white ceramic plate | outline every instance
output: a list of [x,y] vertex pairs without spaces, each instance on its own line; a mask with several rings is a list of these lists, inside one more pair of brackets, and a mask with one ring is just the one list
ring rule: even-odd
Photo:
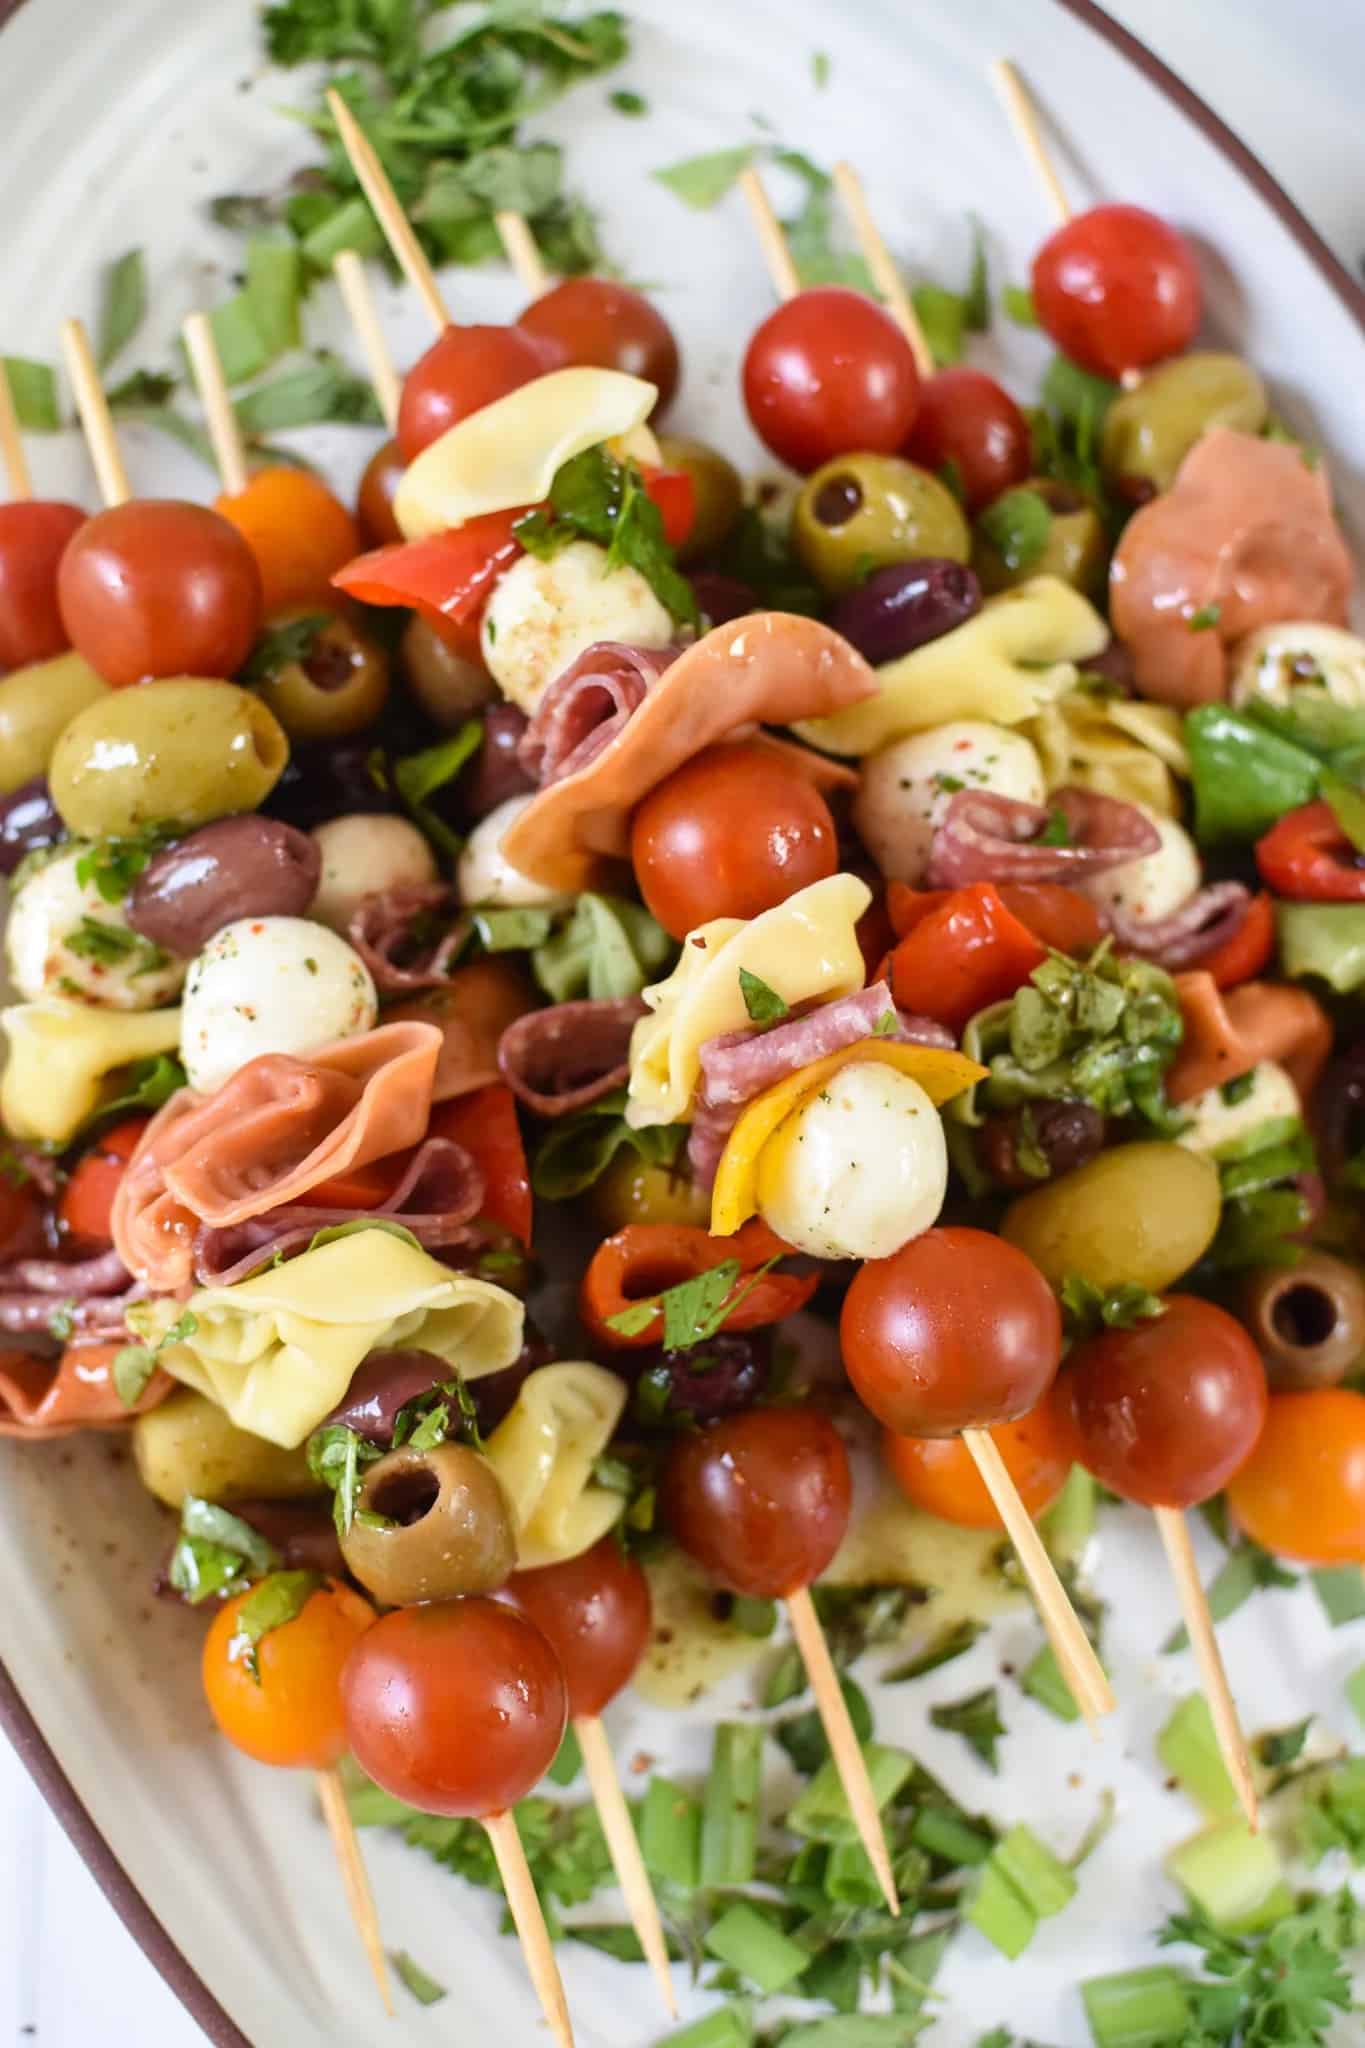
[[[696,216],[646,176],[650,168],[755,135],[755,115],[822,161],[856,154],[878,216],[909,272],[956,280],[965,270],[969,210],[987,222],[994,281],[1021,280],[1046,221],[986,84],[987,61],[1008,49],[1045,88],[1076,197],[1134,197],[1178,221],[1201,244],[1213,330],[1261,367],[1286,418],[1329,449],[1338,499],[1356,535],[1365,532],[1365,416],[1358,404],[1363,299],[1262,171],[1189,93],[1084,0],[864,1],[857,9],[804,0],[701,1],[684,15],[664,0],[636,0],[629,81],[649,97],[650,119],[631,123],[605,110],[605,87],[588,86],[542,125],[571,144],[573,177],[603,208],[612,249],[635,276],[654,282],[684,344],[687,377],[674,419],[750,459],[758,454],[736,398],[736,358],[770,301],[738,201]],[[244,2048],[325,2048],[543,2038],[514,1947],[495,1938],[496,1908],[386,1836],[365,1843],[386,1931],[452,1988],[446,2003],[382,2026],[305,1781],[249,1765],[212,1736],[196,1680],[201,1621],[148,1597],[148,1569],[168,1531],[109,1438],[0,1447],[0,1714],[119,1909],[215,2042]],[[293,87],[260,71],[254,7],[243,1],[124,0],[91,35],[89,0],[28,0],[0,35],[1,346],[50,357],[61,316],[89,312],[99,264],[135,242],[149,248],[161,339],[223,290],[233,246],[203,221],[202,202],[217,191],[268,186],[307,157],[307,145],[271,110]],[[1010,1728],[995,1779],[925,1712],[1025,1663],[1039,1636],[1027,1609],[1012,1610],[966,1660],[878,1701],[879,1731],[910,1746],[968,1804],[1034,1823],[1063,1850],[1075,1842],[1112,1786],[1122,1821],[1093,1860],[1078,1900],[1011,1966],[970,1931],[950,1951],[936,2042],[958,2048],[1001,2020],[1062,2048],[1085,2048],[1077,1978],[1149,1958],[1148,1935],[1173,1905],[1158,1859],[1192,1825],[1187,1807],[1164,1789],[1151,1744],[1172,1697],[1194,1686],[1189,1659],[1157,1655],[1176,1615],[1151,1521],[1110,1517],[1095,1575],[1112,1606],[1108,1638],[1122,1710],[1098,1749],[1001,1683]],[[1308,1589],[1254,1600],[1222,1633],[1247,1724],[1279,1724],[1313,1709],[1345,1733],[1341,1681],[1360,1655],[1359,1641],[1329,1631]],[[641,2048],[664,2032],[646,1975],[570,1947],[563,1964],[582,2048]],[[621,1700],[608,1717],[619,1756],[646,1752],[682,1774],[704,1769],[714,1718],[750,1710],[751,1682],[738,1677],[684,1716]],[[162,441],[127,435],[135,487],[207,496],[208,477]],[[518,302],[507,275],[456,273],[447,282],[457,317],[506,318]],[[1037,339],[1001,325],[977,355],[1027,392],[1045,352]],[[33,446],[41,489],[93,496],[75,440]],[[364,435],[326,430],[300,438],[349,487],[368,451]],[[400,357],[425,345],[420,314],[395,291],[384,309]],[[831,84],[817,92],[809,63],[815,47],[831,52]]]

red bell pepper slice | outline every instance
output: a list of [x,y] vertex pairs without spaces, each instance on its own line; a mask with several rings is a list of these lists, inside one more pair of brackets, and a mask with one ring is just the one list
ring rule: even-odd
[[696,509],[695,490],[691,475],[686,470],[661,468],[642,470],[645,492],[658,508],[662,516],[664,535],[669,546],[675,550],[686,541],[694,526]]
[[[1104,924],[1096,906],[1082,892],[1061,884],[1003,882],[995,885],[1005,907],[1047,947],[1072,955],[1087,955],[1104,936]],[[896,937],[905,938],[918,924],[953,896],[952,890],[918,890],[895,880],[888,885],[887,912]]]
[[1251,900],[1241,926],[1217,947],[1197,960],[1196,965],[1211,975],[1218,989],[1229,989],[1258,976],[1268,964],[1273,950],[1275,935],[1274,902],[1268,893],[1260,892]]
[[1314,902],[1365,902],[1365,864],[1327,801],[1318,800],[1287,813],[1256,845],[1255,858],[1262,878],[1275,893],[1291,900]]
[[524,1245],[530,1245],[532,1233],[532,1197],[526,1156],[512,1093],[503,1083],[495,1083],[433,1107],[427,1135],[451,1140],[466,1148],[483,1175],[485,1192],[481,1214],[514,1234]]
[[933,1019],[959,1034],[974,1013],[1013,994],[1047,956],[1046,948],[1006,905],[993,883],[976,883],[951,892],[917,922],[891,955],[891,984],[896,1003],[903,1010]]
[[498,578],[523,552],[513,530],[514,522],[522,516],[521,510],[484,515],[450,531],[417,540],[391,544],[359,556],[336,573],[331,582],[348,596],[375,606],[400,606],[415,609],[449,638],[451,628],[474,626]]

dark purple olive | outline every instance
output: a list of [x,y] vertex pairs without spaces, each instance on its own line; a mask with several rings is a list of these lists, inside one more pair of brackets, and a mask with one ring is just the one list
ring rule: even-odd
[[[1040,1101],[986,1120],[976,1135],[976,1149],[981,1165],[1001,1187],[1026,1190],[1044,1179],[1064,1174],[1086,1163],[1103,1148],[1106,1119],[1089,1103],[1078,1101]],[[1048,1171],[1029,1170],[1041,1160]]]
[[435,1385],[453,1377],[452,1368],[438,1355],[418,1349],[390,1349],[371,1352],[357,1368],[343,1401],[326,1417],[322,1426],[341,1425],[376,1444],[391,1445],[396,1414],[406,1403],[430,1392]]
[[351,813],[390,813],[401,809],[387,779],[387,765],[370,737],[295,748],[279,780],[261,809],[305,831],[336,816]]
[[1346,1167],[1365,1146],[1365,1042],[1360,1042],[1336,1054],[1325,1068],[1313,1094],[1310,1117],[1322,1172],[1329,1187],[1335,1184]]
[[636,1387],[634,1410],[637,1419],[646,1423],[685,1419],[705,1423],[748,1407],[761,1396],[767,1381],[770,1356],[766,1331],[751,1334],[723,1332],[692,1350],[633,1354],[644,1363]]
[[517,747],[527,724],[526,715],[513,704],[501,703],[487,707],[482,713],[483,733],[481,744],[457,780],[454,792],[459,822],[467,828],[482,819],[508,799],[531,792],[537,786],[518,760]]
[[1083,665],[1083,673],[1088,676],[1098,676],[1117,687],[1126,695],[1135,695],[1135,666],[1132,655],[1126,645],[1116,638],[1111,638],[1106,647],[1097,655],[1086,660]]
[[136,881],[126,903],[129,927],[180,958],[195,955],[224,926],[239,918],[305,914],[315,895],[321,870],[321,851],[313,839],[279,820],[248,814],[219,819],[157,854]]
[[760,600],[751,587],[738,579],[719,572],[701,571],[689,578],[700,610],[713,627],[760,609]]
[[17,788],[0,802],[0,875],[11,876],[28,854],[54,845],[66,836],[66,828],[52,801],[45,777],[36,777]]
[[949,632],[976,614],[983,604],[980,584],[971,569],[951,559],[926,558],[876,569],[861,586],[841,597],[830,615],[830,623],[875,666],[887,663]]
[[471,1382],[468,1388],[473,1400],[480,1431],[486,1436],[502,1421],[514,1404],[524,1382],[530,1373],[553,1361],[558,1356],[554,1348],[528,1318],[524,1327],[523,1347],[516,1361],[509,1367]]

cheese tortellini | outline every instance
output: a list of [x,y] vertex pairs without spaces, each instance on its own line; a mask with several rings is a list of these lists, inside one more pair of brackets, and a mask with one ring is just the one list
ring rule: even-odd
[[537,1569],[582,1554],[614,1527],[625,1506],[623,1496],[592,1482],[593,1464],[608,1446],[626,1403],[626,1384],[614,1374],[590,1363],[569,1361],[547,1365],[528,1375],[513,1407],[489,1437],[484,1452],[506,1492],[516,1532],[518,1569]]
[[0,1011],[0,1024],[9,1038],[9,1055],[0,1089],[0,1118],[12,1137],[64,1146],[109,1095],[108,1077],[138,1061],[177,1050],[182,1015],[178,1007],[138,1012],[108,1010],[54,996]]
[[48,995],[64,995],[116,1010],[152,1010],[174,999],[184,979],[187,965],[130,928],[123,903],[106,901],[93,878],[82,881],[77,870],[90,849],[80,844],[62,848],[28,873],[13,893],[5,930],[5,953],[12,985],[21,996],[34,1002]]
[[1189,778],[1190,766],[1179,714],[1171,707],[1074,690],[1042,708],[1020,728],[1037,751],[1048,791],[1069,785],[1083,787],[1173,818],[1180,814],[1177,776]]
[[1239,643],[1231,678],[1230,701],[1237,707],[1259,700],[1287,707],[1296,688],[1309,685],[1325,691],[1329,701],[1349,709],[1365,708],[1365,640],[1345,629],[1312,621],[1287,621],[1260,628]]

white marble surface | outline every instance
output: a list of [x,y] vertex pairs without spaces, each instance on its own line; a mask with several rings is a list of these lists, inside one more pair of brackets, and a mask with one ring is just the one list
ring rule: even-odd
[[[1365,66],[1365,7],[1360,0],[1299,0],[1292,9],[1272,0],[1111,0],[1112,11],[1198,88],[1261,157],[1358,276],[1365,247],[1365,129],[1359,120],[1358,93]],[[205,2039],[124,1930],[0,1737],[0,2028],[1,2048],[193,2048]]]

